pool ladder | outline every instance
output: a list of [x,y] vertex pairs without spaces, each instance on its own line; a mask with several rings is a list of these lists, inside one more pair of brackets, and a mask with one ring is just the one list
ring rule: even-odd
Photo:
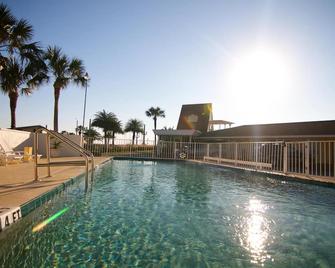
[[[47,167],[49,178],[51,175],[51,171],[50,166],[85,166],[85,190],[89,189],[88,188],[89,178],[89,164],[91,164],[91,182],[93,181],[94,169],[94,157],[92,153],[63,135],[55,131],[53,131],[39,125],[38,128],[34,129],[34,161],[35,165],[34,172],[35,181],[39,181],[38,170],[39,167]],[[51,156],[50,138],[52,137],[57,139],[61,142],[67,145],[72,149],[80,154],[85,160],[78,160],[56,161],[53,162],[50,160]],[[42,132],[46,132],[45,140],[46,148],[46,157],[47,163],[39,163],[38,159],[39,139],[39,133],[44,133]]]

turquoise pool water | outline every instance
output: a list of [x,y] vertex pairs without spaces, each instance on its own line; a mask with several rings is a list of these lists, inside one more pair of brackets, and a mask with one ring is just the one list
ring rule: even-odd
[[[82,183],[71,186],[62,194],[33,212],[0,235],[0,266],[5,267],[134,267],[328,267],[335,267],[335,189],[270,178],[263,175],[189,163],[125,161],[112,161],[98,170],[91,190],[85,194]],[[32,228],[50,216],[65,208],[69,208],[64,214],[40,231],[33,233]]]

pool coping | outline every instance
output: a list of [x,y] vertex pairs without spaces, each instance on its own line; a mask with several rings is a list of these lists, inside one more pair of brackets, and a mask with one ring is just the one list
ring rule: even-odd
[[[0,232],[2,232],[12,225],[17,222],[23,217],[27,216],[31,212],[53,198],[62,192],[67,188],[75,183],[81,179],[85,173],[85,171],[73,177],[69,177],[69,178],[58,185],[34,198],[33,198],[17,207],[13,208],[7,208],[7,211],[1,214],[0,215]],[[100,163],[94,166],[93,171],[97,169],[111,161],[114,157],[109,157]]]

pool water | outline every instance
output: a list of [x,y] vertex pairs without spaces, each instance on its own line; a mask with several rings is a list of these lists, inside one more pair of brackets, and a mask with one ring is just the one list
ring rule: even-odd
[[[271,178],[264,175],[191,163],[126,161],[114,160],[100,168],[96,173],[94,184],[89,192],[85,194],[83,182],[73,185],[56,198],[34,211],[0,235],[0,263],[1,267],[170,267],[335,267],[335,189],[331,188]],[[34,226],[64,208],[69,208],[66,212],[40,231],[32,232]]]

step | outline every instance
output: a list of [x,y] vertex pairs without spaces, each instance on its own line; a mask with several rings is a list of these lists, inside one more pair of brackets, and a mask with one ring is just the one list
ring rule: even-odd
[[79,161],[60,161],[47,163],[39,163],[38,162],[37,167],[46,167],[50,165],[51,166],[84,166],[86,165],[86,161],[81,160]]

